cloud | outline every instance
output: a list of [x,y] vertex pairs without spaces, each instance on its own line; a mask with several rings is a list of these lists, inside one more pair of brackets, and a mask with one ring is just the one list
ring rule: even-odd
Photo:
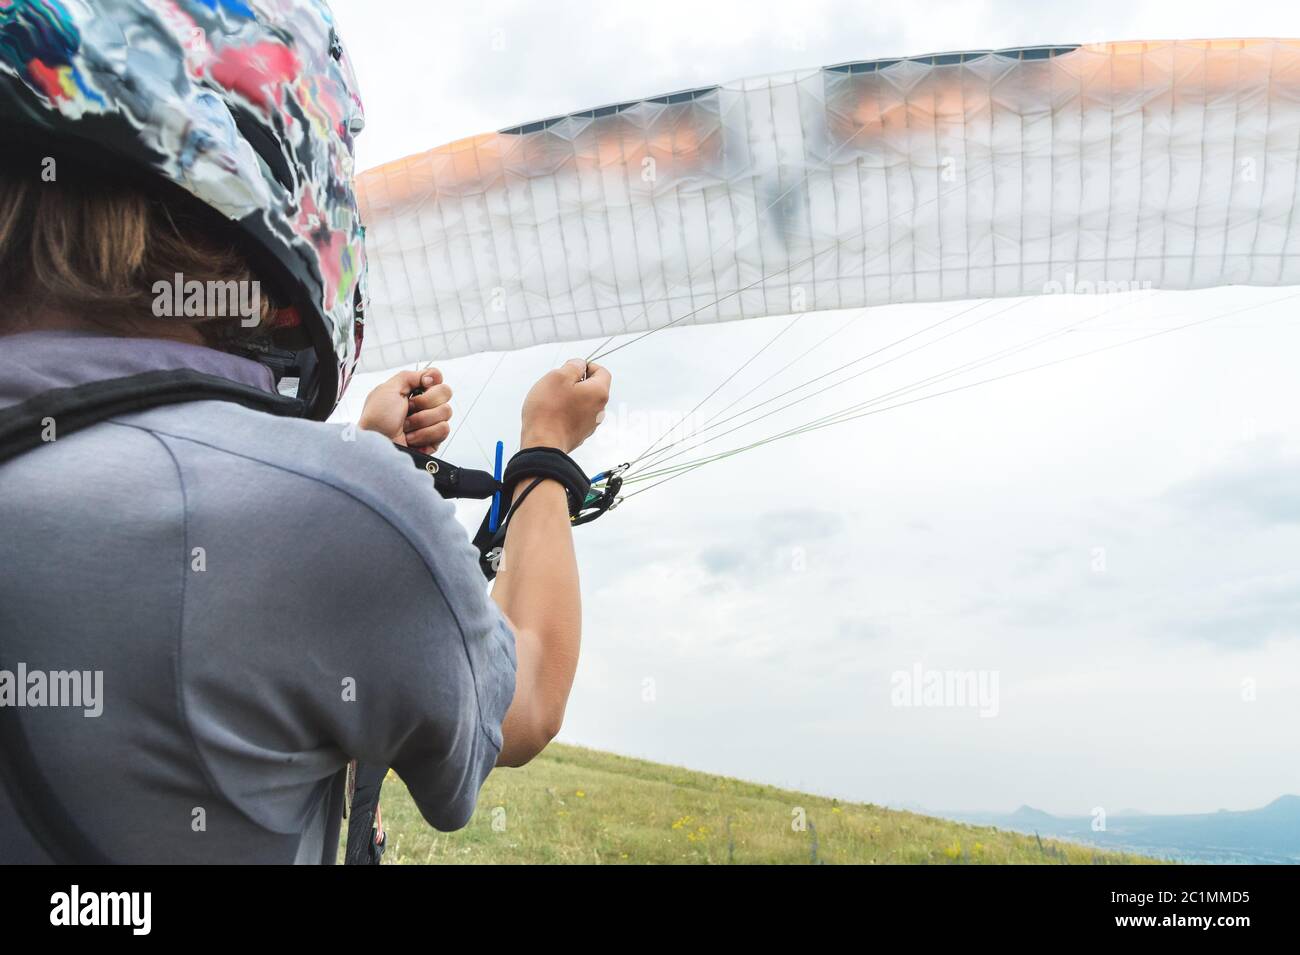
[[1260,646],[1280,641],[1300,641],[1300,572],[1251,579],[1223,581],[1219,586],[1208,586],[1185,595],[1185,603],[1168,622],[1170,630],[1223,646]]
[[1244,517],[1257,526],[1300,524],[1300,451],[1277,437],[1248,443],[1215,470],[1170,488],[1166,498],[1172,505],[1186,511],[1189,520],[1232,520]]

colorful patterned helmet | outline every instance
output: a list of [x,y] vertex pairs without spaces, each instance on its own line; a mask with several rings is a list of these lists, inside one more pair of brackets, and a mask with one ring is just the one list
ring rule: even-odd
[[297,395],[308,400],[312,417],[326,417],[345,389],[361,344],[365,265],[363,239],[353,188],[353,139],[365,122],[349,61],[322,0],[0,0],[0,120],[8,134],[42,139],[97,156],[133,175],[146,174],[166,192],[176,187],[229,221],[257,274],[272,284],[293,328],[276,332],[290,349],[272,348],[264,357],[278,372],[283,392],[298,378]]

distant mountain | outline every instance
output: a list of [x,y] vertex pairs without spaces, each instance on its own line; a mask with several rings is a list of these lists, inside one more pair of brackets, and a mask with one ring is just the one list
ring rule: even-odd
[[1054,817],[1045,812],[1023,804],[1007,818],[1015,821],[1018,826],[1035,826],[1053,821]]
[[1094,831],[1092,816],[1058,816],[1024,805],[1010,813],[938,812],[943,817],[970,823],[1069,840],[1112,850],[1127,850],[1182,862],[1300,864],[1300,795],[1289,794],[1281,796],[1262,808],[1245,811],[1220,810],[1213,813],[1162,816],[1127,809],[1107,816],[1105,831]]

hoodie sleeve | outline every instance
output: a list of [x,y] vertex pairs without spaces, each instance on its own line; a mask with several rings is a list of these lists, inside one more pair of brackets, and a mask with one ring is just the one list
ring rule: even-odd
[[[471,818],[480,787],[495,764],[502,743],[501,724],[513,696],[516,665],[514,635],[490,596],[477,564],[477,555],[451,504],[439,498],[426,478],[376,436],[365,436],[326,467],[314,468],[309,447],[286,463],[265,461],[250,478],[249,462],[205,448],[177,448],[189,506],[188,548],[205,547],[207,570],[187,580],[180,651],[183,704],[199,754],[213,785],[265,827],[292,832],[324,783],[350,758],[391,766],[403,778],[426,821],[443,831],[459,828]],[[236,515],[206,503],[232,482],[251,487]]]

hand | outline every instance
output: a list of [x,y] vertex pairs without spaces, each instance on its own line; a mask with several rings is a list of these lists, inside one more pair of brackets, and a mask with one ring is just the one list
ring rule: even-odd
[[[427,454],[433,454],[449,435],[452,409],[449,403],[452,396],[451,388],[444,384],[442,374],[436,368],[401,372],[377,387],[368,395],[358,424],[360,428],[380,433],[395,443],[413,448]],[[411,396],[416,389],[424,389],[423,394]]]
[[522,411],[522,447],[551,446],[569,454],[584,442],[603,420],[612,382],[610,373],[602,367],[573,358],[564,365],[548,373],[534,385],[525,399]]

